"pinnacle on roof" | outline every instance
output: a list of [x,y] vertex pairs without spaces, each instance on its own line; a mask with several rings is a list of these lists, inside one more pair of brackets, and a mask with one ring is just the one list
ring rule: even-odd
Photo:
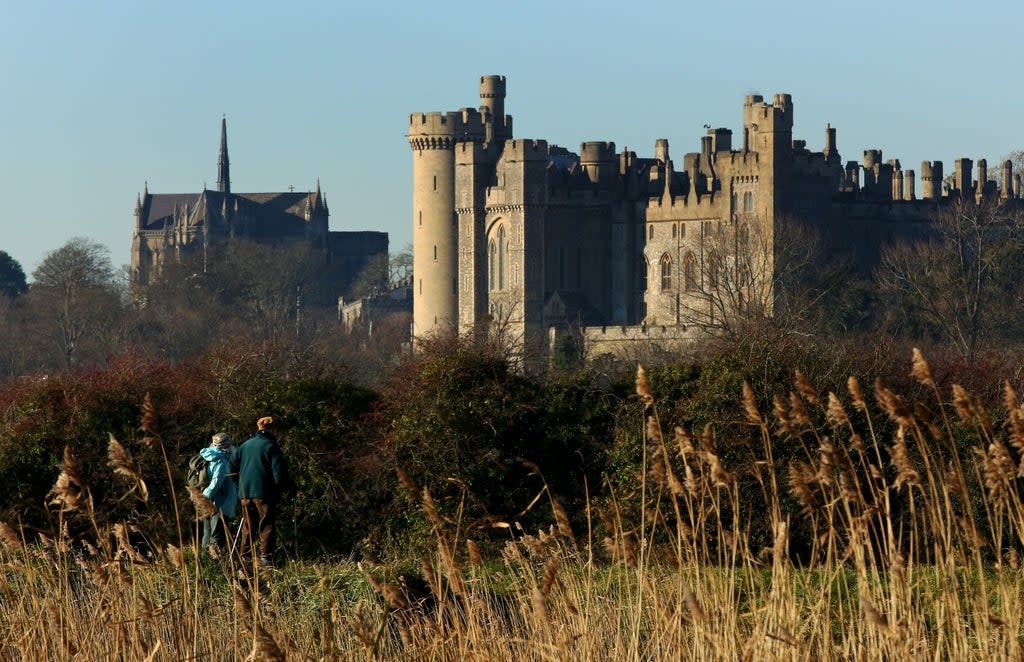
[[218,163],[218,175],[217,190],[224,193],[230,193],[230,185],[229,162],[226,132],[226,117],[222,117],[221,136],[220,149]]

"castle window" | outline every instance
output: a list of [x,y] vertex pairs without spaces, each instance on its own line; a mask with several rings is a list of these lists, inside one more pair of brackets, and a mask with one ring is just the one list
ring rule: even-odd
[[754,207],[753,202],[753,194],[750,192],[745,192],[743,196],[743,212],[749,212],[753,211]]
[[433,176],[433,190],[436,191],[437,189],[437,175]]
[[693,291],[697,289],[696,268],[696,260],[694,254],[691,252],[687,252],[684,258],[684,287],[686,291]]
[[655,230],[653,224],[652,223],[649,227],[649,240],[653,240],[654,238],[654,234]]
[[496,244],[493,240],[489,243],[488,252],[488,280],[489,290],[497,290],[497,248]]
[[506,272],[507,266],[506,261],[507,245],[505,229],[502,224],[493,235],[488,245],[488,274],[489,290],[505,290]]
[[422,226],[422,209],[418,214],[418,221],[420,226]]
[[675,239],[677,238],[677,224],[673,223],[672,226],[672,238]]
[[719,277],[722,265],[719,257],[716,252],[711,252],[708,258],[708,283],[711,289],[717,289],[719,285]]
[[664,292],[672,289],[672,267],[673,265],[671,256],[666,252],[661,258],[660,262],[661,278],[661,290]]
[[438,257],[437,247],[435,244],[433,247],[433,257],[435,261],[439,258]]
[[506,257],[508,243],[506,240],[504,227],[503,226],[498,229],[498,290],[504,290],[506,285],[506,268],[507,270]]

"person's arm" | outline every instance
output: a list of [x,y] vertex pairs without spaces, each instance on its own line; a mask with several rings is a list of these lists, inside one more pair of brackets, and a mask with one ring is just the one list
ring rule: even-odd
[[274,482],[279,494],[283,495],[288,492],[292,491],[292,485],[289,473],[287,461],[282,451],[279,446],[275,445],[272,450],[271,455],[271,469]]
[[203,492],[205,497],[212,500],[214,496],[218,493],[221,487],[221,482],[226,479],[225,472],[225,466],[229,462],[225,459],[220,459],[216,461],[209,463],[210,477],[210,482]]

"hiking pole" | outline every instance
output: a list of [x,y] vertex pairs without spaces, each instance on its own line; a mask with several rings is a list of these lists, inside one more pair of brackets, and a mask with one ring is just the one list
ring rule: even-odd
[[238,542],[241,536],[244,520],[244,516],[239,519],[239,523],[238,528],[232,542],[231,547],[229,553],[229,558],[233,556],[237,547]]

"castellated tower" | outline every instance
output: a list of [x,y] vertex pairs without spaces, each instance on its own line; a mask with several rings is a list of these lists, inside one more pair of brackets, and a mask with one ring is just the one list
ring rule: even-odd
[[457,310],[457,231],[454,207],[454,155],[457,113],[433,113],[410,115],[408,139],[413,151],[413,250],[414,258],[413,281],[413,335],[419,337],[440,329],[450,329],[455,322]]
[[[653,154],[640,156],[626,148],[618,155],[613,141],[585,140],[576,152],[551,141],[513,138],[511,118],[505,115],[506,80],[499,75],[479,78],[480,105],[475,109],[410,116],[408,139],[413,152],[414,334],[421,339],[433,333],[488,334],[517,350],[525,369],[556,356],[560,340],[571,334],[587,356],[628,355],[632,342],[693,343],[748,316],[771,316],[781,298],[776,286],[795,245],[813,241],[823,261],[837,257],[869,275],[886,241],[905,233],[916,236],[938,206],[952,202],[953,195],[944,195],[942,162],[922,162],[920,200],[915,191],[915,170],[903,170],[899,159],[883,160],[882,149],[865,149],[863,163],[842,160],[834,127],[826,125],[822,152],[809,149],[805,140],[794,140],[794,104],[790,94],[748,95],[743,102],[743,134],[734,141],[730,129],[707,126],[698,151],[680,153],[673,163],[667,139],[656,140]],[[1020,175],[1004,165],[1001,191],[996,191],[983,161],[978,161],[978,185],[972,185],[970,160],[960,159],[949,190],[959,195],[1019,197]]]
[[409,118],[408,140],[413,152],[413,335],[417,338],[457,329],[459,304],[459,232],[455,193],[455,152],[459,143],[479,144],[502,140],[511,135],[511,119],[504,116],[505,80],[504,76],[483,76],[480,85],[481,106],[479,110],[465,108],[457,112],[414,113]]

